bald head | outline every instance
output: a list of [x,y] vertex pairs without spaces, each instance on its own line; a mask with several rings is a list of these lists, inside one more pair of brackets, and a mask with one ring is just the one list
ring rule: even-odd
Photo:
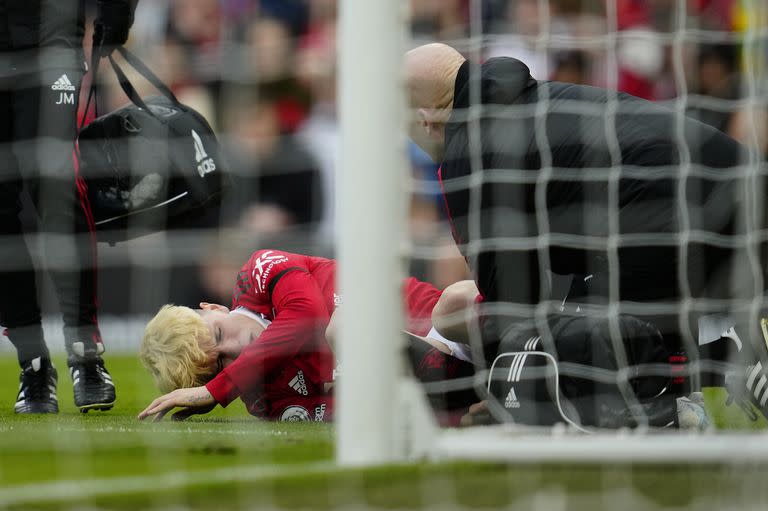
[[465,60],[463,56],[453,48],[439,42],[418,47],[406,53],[405,64],[406,81],[412,106],[418,108],[440,108],[449,106],[453,99],[453,90],[458,70]]
[[434,43],[418,47],[408,52],[405,58],[405,74],[412,114],[411,138],[437,162],[442,158],[445,125],[450,116],[454,95],[454,86],[459,69],[465,61],[464,57],[453,48],[444,44]]

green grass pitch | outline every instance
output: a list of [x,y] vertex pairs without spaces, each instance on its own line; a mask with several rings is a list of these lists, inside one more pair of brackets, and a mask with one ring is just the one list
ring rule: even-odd
[[639,510],[652,509],[768,509],[768,466],[720,464],[702,465],[623,465],[533,464],[421,463],[362,470],[341,470],[333,466],[333,428],[323,424],[271,424],[258,422],[246,414],[239,402],[202,418],[180,423],[138,423],[135,414],[157,394],[134,356],[110,356],[106,363],[117,383],[118,401],[113,411],[81,414],[72,405],[71,386],[63,358],[54,360],[60,373],[59,394],[61,413],[57,416],[34,417],[13,415],[12,408],[18,382],[18,370],[13,356],[0,356],[0,509],[131,509],[193,509],[490,509],[501,508],[554,510],[603,509]]

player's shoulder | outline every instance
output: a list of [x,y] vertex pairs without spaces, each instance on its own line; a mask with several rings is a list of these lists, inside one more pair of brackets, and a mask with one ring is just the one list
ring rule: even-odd
[[275,260],[279,258],[284,258],[295,257],[299,255],[293,253],[278,249],[272,248],[263,248],[253,252],[250,259],[253,260],[261,259],[264,260]]
[[271,281],[277,277],[288,268],[297,268],[304,269],[307,263],[306,256],[301,255],[276,249],[262,249],[253,253],[247,264],[247,270],[255,283],[256,290],[259,292],[265,292],[269,289]]
[[247,264],[252,268],[262,268],[265,266],[272,266],[284,263],[290,263],[293,265],[303,265],[307,263],[308,256],[285,251],[285,250],[265,248],[254,252],[249,259]]

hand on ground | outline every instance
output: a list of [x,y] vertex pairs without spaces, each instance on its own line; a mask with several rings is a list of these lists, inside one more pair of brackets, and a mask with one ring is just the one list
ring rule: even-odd
[[460,426],[465,427],[476,425],[480,425],[489,424],[491,419],[489,410],[488,409],[486,401],[481,401],[470,406],[467,413],[460,420]]
[[205,386],[200,387],[178,389],[155,399],[152,403],[139,414],[138,419],[143,420],[154,415],[156,421],[162,420],[165,415],[174,408],[180,407],[183,409],[173,414],[173,420],[183,420],[192,415],[208,413],[215,407],[216,402]]

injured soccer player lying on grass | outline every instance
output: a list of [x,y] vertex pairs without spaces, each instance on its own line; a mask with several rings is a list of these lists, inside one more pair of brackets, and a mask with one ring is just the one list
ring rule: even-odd
[[[334,291],[336,261],[273,250],[262,250],[253,254],[238,274],[231,308],[202,302],[199,310],[171,305],[164,306],[147,326],[140,352],[141,361],[151,372],[160,390],[165,393],[139,414],[140,420],[154,415],[159,420],[173,408],[183,408],[172,416],[178,420],[210,411],[217,405],[226,406],[239,396],[251,414],[267,420],[290,420],[328,421],[333,419],[333,386],[336,370],[332,348],[325,335],[334,312],[341,303],[341,299]],[[468,347],[438,339],[435,332],[430,336],[432,312],[442,293],[429,284],[408,277],[402,284],[407,330],[418,337],[409,337],[408,353],[416,378],[431,382],[472,376],[474,368],[469,360]],[[443,424],[455,424],[477,399],[470,382],[466,390],[432,395],[430,400]],[[434,337],[426,342],[421,336]]]
[[[548,321],[549,337],[539,335],[535,324],[522,324],[503,338],[491,372],[484,401],[480,402],[471,382],[474,370],[468,345],[447,340],[431,324],[458,340],[467,341],[476,316],[472,309],[477,299],[477,289],[472,282],[459,282],[442,291],[410,277],[403,282],[403,295],[409,336],[408,353],[415,376],[439,389],[442,381],[468,378],[460,392],[433,392],[429,398],[443,425],[467,425],[505,421],[545,425],[568,421],[581,427],[620,427],[642,425],[704,429],[709,422],[698,394],[685,396],[685,377],[674,373],[679,356],[670,353],[656,327],[627,315],[616,320],[627,358],[625,366],[618,363],[609,321],[581,313],[571,317],[559,316]],[[335,367],[332,345],[336,313],[342,300],[334,291],[335,261],[272,250],[256,252],[238,275],[231,310],[223,305],[200,303],[200,310],[166,305],[148,325],[141,349],[141,360],[151,371],[161,391],[166,392],[138,415],[142,419],[153,416],[159,419],[174,408],[183,408],[174,415],[175,420],[206,412],[240,397],[251,414],[267,420],[330,421],[333,417],[333,387]]]

